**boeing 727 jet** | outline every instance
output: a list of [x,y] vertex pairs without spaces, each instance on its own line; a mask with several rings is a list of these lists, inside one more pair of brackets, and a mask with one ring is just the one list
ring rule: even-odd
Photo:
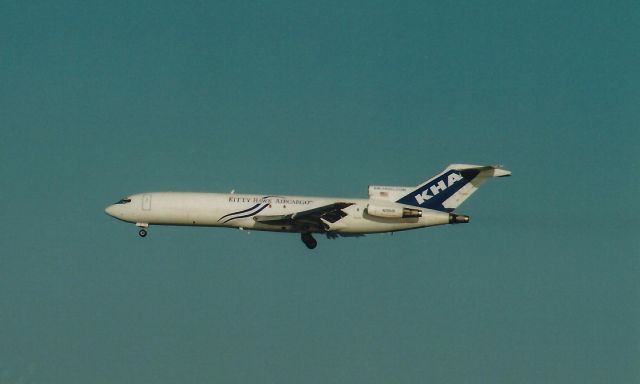
[[331,239],[340,236],[360,236],[366,234],[400,231],[447,224],[469,223],[469,216],[453,213],[483,183],[493,177],[511,176],[511,172],[495,166],[452,164],[435,176],[415,187],[397,186],[369,186],[369,199],[242,194],[226,193],[156,192],[131,195],[106,208],[107,214],[125,222],[134,223],[139,228],[139,236],[146,237],[149,225],[165,225],[227,227],[251,230],[300,233],[302,242],[311,250],[318,245],[312,234],[324,234]]

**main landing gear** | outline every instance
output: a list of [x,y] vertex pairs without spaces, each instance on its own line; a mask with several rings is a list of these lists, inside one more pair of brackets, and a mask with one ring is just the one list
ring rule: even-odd
[[317,244],[317,242],[313,237],[311,233],[302,233],[301,235],[301,239],[303,243],[308,247],[306,248],[312,249],[316,248]]

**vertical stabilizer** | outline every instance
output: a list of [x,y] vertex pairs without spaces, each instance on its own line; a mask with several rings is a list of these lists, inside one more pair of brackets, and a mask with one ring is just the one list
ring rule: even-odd
[[441,211],[452,212],[457,208],[487,180],[493,177],[499,177],[510,176],[511,172],[500,168],[496,166],[485,166],[461,164],[453,164],[447,167],[442,172],[416,187],[414,190],[400,198],[397,202],[403,204]]

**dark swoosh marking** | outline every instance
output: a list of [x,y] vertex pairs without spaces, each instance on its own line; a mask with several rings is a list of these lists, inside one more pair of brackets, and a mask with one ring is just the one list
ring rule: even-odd
[[255,205],[250,208],[243,210],[231,213],[228,214],[223,216],[218,219],[218,222],[225,218],[233,215],[238,214],[244,213],[252,210],[261,205],[260,204],[260,203]]
[[249,214],[235,217],[228,219],[222,223],[226,223],[230,221],[235,219],[249,217],[257,214],[269,206],[269,204],[265,204],[265,205],[256,211]]

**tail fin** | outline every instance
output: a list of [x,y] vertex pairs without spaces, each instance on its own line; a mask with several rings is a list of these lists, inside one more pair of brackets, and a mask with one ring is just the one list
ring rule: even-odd
[[443,171],[420,185],[413,191],[396,201],[399,203],[424,208],[442,211],[451,212],[457,208],[487,180],[492,177],[497,177],[510,176],[511,172],[500,168],[496,166],[484,166],[461,164],[451,164]]

